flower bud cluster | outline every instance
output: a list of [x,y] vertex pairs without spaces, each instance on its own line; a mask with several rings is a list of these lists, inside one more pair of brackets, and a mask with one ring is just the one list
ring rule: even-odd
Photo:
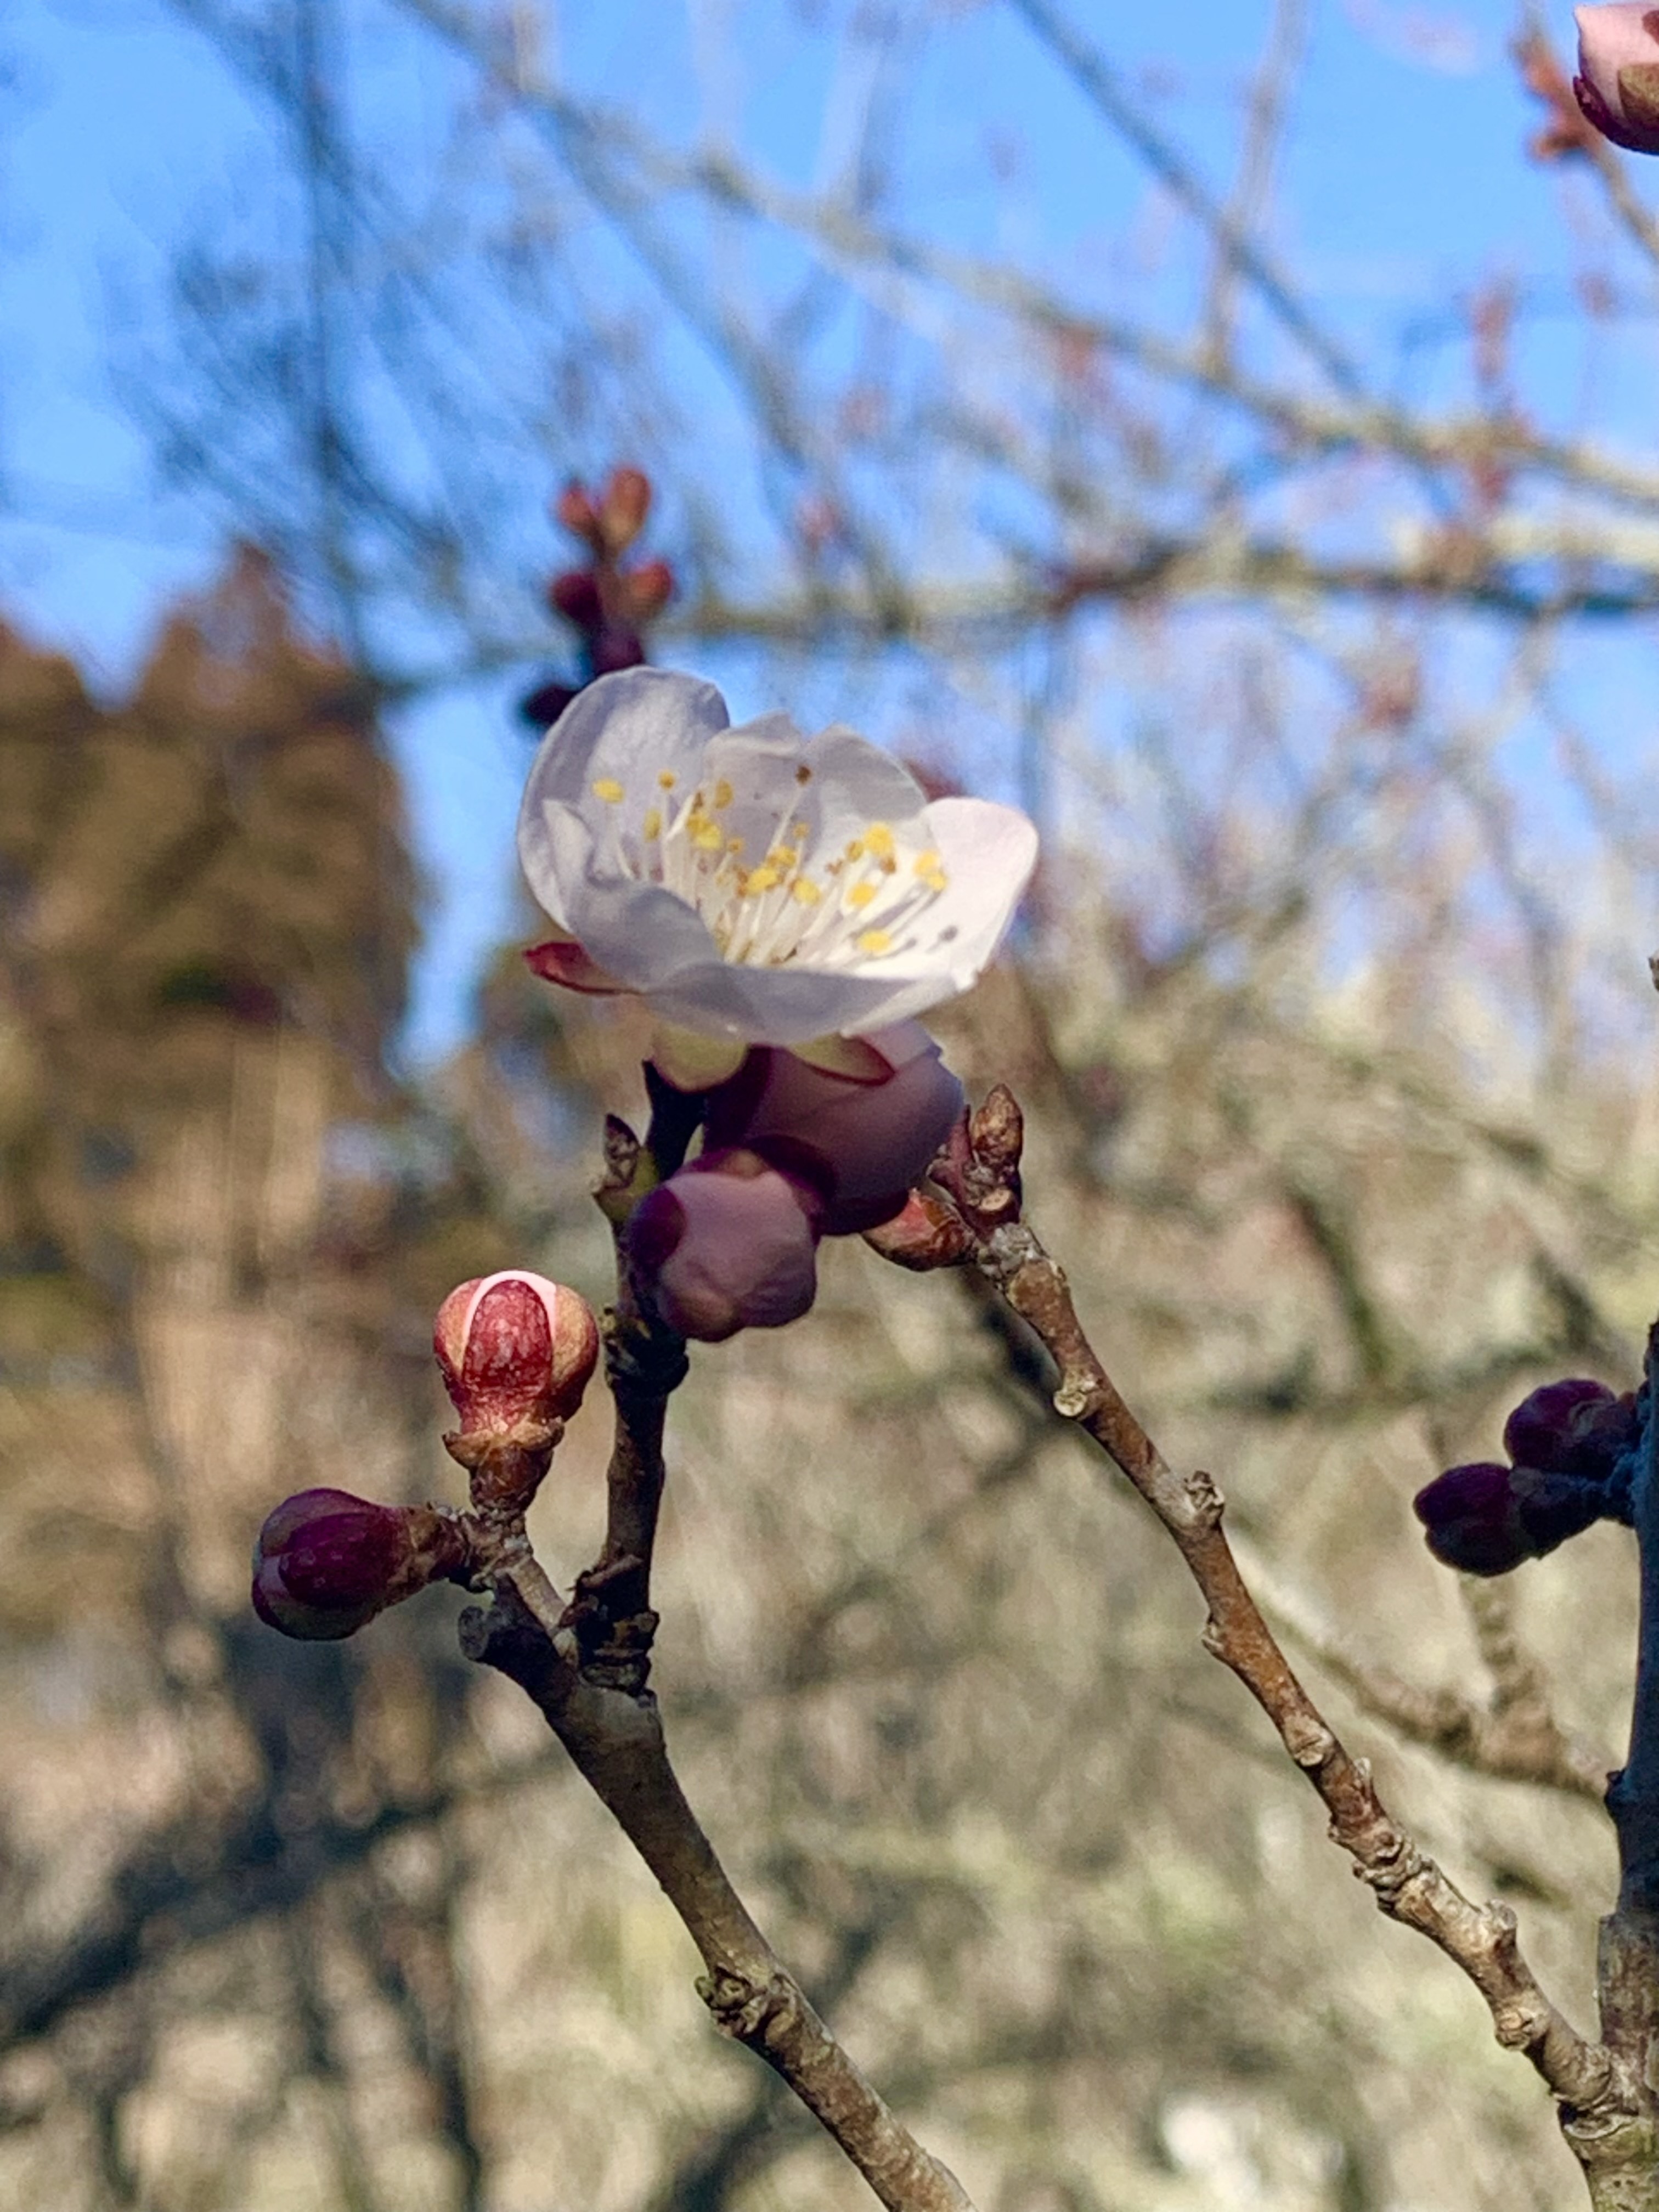
[[1592,1379],[1570,1378],[1538,1388],[1509,1415],[1503,1437],[1509,1462],[1469,1463],[1447,1470],[1418,1494],[1413,1504],[1433,1556],[1463,1571],[1488,1576],[1507,1572],[1527,1559],[1544,1555],[1600,1519],[1630,1521],[1630,1482],[1644,1411],[1636,1393],[1619,1395]]
[[806,1312],[816,1292],[816,1249],[822,1237],[863,1233],[900,1216],[963,1109],[963,1091],[925,1030],[912,1022],[873,1033],[850,1058],[854,1073],[823,1067],[781,1048],[754,1048],[734,1075],[706,1096],[703,1152],[642,1199],[627,1225],[629,1261],[665,1321],[682,1335],[718,1342],[744,1327],[777,1327]]
[[494,1506],[522,1512],[545,1469],[564,1422],[577,1408],[597,1361],[599,1334],[592,1311],[576,1293],[528,1272],[510,1271],[461,1285],[445,1299],[436,1318],[434,1351],[463,1428],[447,1441],[453,1454],[471,1470],[476,1522],[430,1505],[386,1506],[331,1487],[310,1489],[285,1499],[266,1519],[254,1547],[252,1601],[261,1620],[292,1638],[326,1641],[349,1636],[386,1608],[439,1580],[471,1581],[475,1570],[474,1539]]
[[603,675],[643,664],[647,657],[642,630],[664,610],[675,588],[669,563],[655,558],[624,570],[618,563],[646,525],[653,497],[651,481],[638,467],[621,466],[613,471],[603,489],[595,492],[575,480],[567,485],[553,504],[554,518],[587,550],[584,564],[557,574],[546,587],[549,607],[575,630],[580,648],[582,678],[574,687],[556,680],[544,684],[521,702],[523,717],[539,728],[553,723],[580,690]]

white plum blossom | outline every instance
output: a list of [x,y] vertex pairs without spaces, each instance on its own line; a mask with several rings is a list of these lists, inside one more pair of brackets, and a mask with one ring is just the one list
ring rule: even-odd
[[529,886],[562,939],[531,957],[541,972],[577,988],[638,992],[662,1022],[708,1040],[701,1079],[718,1079],[747,1043],[799,1048],[828,1036],[854,1037],[905,1020],[966,990],[990,962],[1036,864],[1036,831],[1016,808],[963,796],[930,800],[901,763],[840,725],[806,738],[782,713],[732,728],[721,695],[708,683],[640,666],[604,677],[580,692],[545,738],[530,773],[519,823],[519,854]]

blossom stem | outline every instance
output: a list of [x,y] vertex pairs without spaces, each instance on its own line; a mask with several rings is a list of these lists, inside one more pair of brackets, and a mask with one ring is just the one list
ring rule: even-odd
[[738,1897],[670,1764],[656,1702],[649,1692],[604,1683],[589,1667],[577,1667],[508,1592],[488,1610],[471,1608],[461,1619],[462,1645],[468,1657],[498,1668],[525,1690],[655,1875],[702,1954],[708,1973],[698,1987],[719,2028],[766,2061],[817,2118],[890,2212],[973,2212],[956,2179],[915,2142],[838,2042]]

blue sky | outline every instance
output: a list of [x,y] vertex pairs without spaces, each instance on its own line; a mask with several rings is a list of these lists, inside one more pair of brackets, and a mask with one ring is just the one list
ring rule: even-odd
[[[0,205],[0,605],[38,638],[67,647],[112,691],[129,678],[162,605],[211,573],[222,551],[223,517],[155,489],[146,445],[125,416],[107,368],[123,304],[154,298],[171,241],[237,191],[257,193],[265,119],[184,19],[150,0],[15,0],[0,40],[13,80],[5,99]],[[1436,318],[1493,273],[1513,277],[1537,307],[1527,346],[1560,421],[1594,417],[1633,447],[1659,443],[1650,345],[1615,349],[1587,366],[1569,313],[1584,222],[1580,184],[1522,158],[1534,119],[1506,54],[1515,11],[1503,0],[1311,0],[1310,44],[1271,228],[1276,251],[1302,272],[1322,312],[1383,384],[1434,390],[1453,354],[1433,337]],[[1161,254],[1168,214],[1133,158],[1111,142],[1030,32],[999,0],[908,7],[894,202],[932,237],[1034,268],[1079,297],[1177,313],[1182,301]],[[672,143],[730,140],[766,172],[801,188],[832,185],[847,154],[847,119],[867,89],[855,68],[831,70],[832,36],[854,13],[843,0],[565,0],[540,10],[544,52],[563,82],[638,115]],[[511,913],[509,831],[528,746],[507,711],[512,681],[453,690],[398,717],[392,730],[433,896],[409,1039],[415,1057],[429,1060],[463,1033],[471,975]],[[1133,11],[1104,0],[1073,0],[1072,17],[1104,45],[1200,172],[1224,189],[1237,139],[1239,100],[1271,11],[1258,0],[1192,0],[1178,9]],[[449,65],[373,0],[343,0],[353,127],[374,143],[418,141],[449,93]],[[531,571],[561,556],[541,509],[550,484],[526,482],[520,523],[502,568],[533,629]],[[690,347],[685,389],[707,392],[707,437],[739,443],[742,421]],[[613,255],[619,295],[641,284],[623,249],[596,236],[590,254],[601,280]],[[744,712],[750,664],[713,658]],[[751,256],[763,284],[769,247],[735,237],[713,249]],[[1399,332],[1415,318],[1429,342],[1402,350]]]

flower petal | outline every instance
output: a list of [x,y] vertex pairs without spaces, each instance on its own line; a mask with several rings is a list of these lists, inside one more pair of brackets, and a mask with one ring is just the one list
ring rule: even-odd
[[564,885],[546,834],[549,806],[563,805],[599,827],[611,804],[595,795],[594,784],[613,782],[633,793],[638,816],[660,794],[662,776],[692,784],[701,770],[705,746],[729,721],[724,701],[714,685],[672,672],[639,665],[602,677],[579,692],[543,741],[531,768],[519,819],[518,842],[520,861],[532,892],[561,927],[571,927],[562,894]]

